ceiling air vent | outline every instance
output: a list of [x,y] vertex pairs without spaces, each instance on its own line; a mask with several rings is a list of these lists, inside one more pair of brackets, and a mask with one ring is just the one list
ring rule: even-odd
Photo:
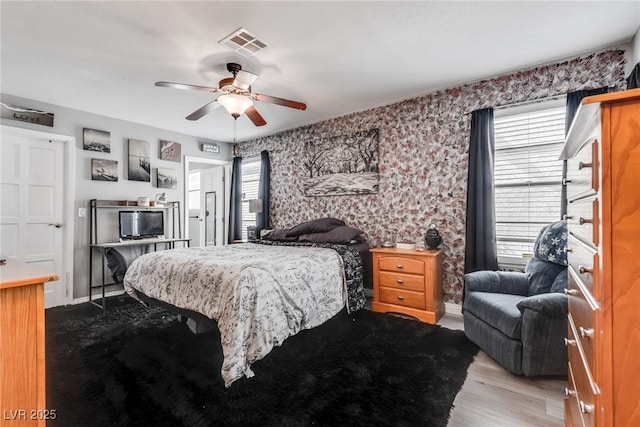
[[259,52],[267,48],[267,44],[256,36],[244,28],[240,28],[221,40],[219,43],[227,46],[242,55],[248,57],[254,56]]

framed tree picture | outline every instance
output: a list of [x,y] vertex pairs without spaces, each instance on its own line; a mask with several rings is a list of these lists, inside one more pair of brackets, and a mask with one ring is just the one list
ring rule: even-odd
[[166,160],[176,162],[181,162],[181,144],[173,141],[160,140],[160,156],[159,156],[161,160]]
[[378,147],[379,129],[371,129],[350,134],[335,136],[325,139],[307,141],[304,145],[303,167],[306,177],[303,183],[304,195],[309,196],[351,195],[378,193],[379,171],[378,167],[379,161]]
[[110,146],[110,132],[106,131],[84,128],[83,131],[83,149],[86,150],[107,153],[111,153]]
[[128,139],[128,180],[151,182],[150,153],[150,146],[149,142],[132,139]]
[[177,188],[177,177],[176,170],[172,169],[161,168],[157,168],[156,178],[157,188],[172,189]]
[[91,159],[91,180],[101,181],[118,182],[118,162],[114,160],[100,159]]

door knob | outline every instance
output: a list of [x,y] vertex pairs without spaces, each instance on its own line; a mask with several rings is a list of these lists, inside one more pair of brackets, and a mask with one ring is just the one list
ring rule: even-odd
[[62,228],[63,226],[63,224],[61,223],[49,223],[48,226],[52,226],[56,228]]

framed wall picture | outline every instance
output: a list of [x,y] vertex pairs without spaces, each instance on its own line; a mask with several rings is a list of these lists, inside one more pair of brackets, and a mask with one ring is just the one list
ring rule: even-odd
[[128,139],[128,180],[151,182],[150,153],[150,145],[148,142],[134,139]]
[[107,153],[111,153],[110,146],[110,132],[106,131],[84,128],[83,131],[83,149],[86,150]]
[[101,159],[97,159],[93,158],[95,159],[91,159],[91,180],[101,181],[118,182],[118,162],[114,160]]
[[176,162],[181,162],[181,144],[173,141],[160,140],[160,154],[159,156],[161,160],[166,160]]
[[177,177],[176,170],[172,169],[161,168],[157,168],[156,179],[157,184],[157,188],[172,189],[177,189],[177,181],[178,181]]
[[379,130],[375,128],[369,130],[359,131],[354,133],[307,141],[304,145],[304,160],[303,165],[306,177],[303,183],[304,195],[309,196],[378,194],[379,171],[378,167],[379,161],[378,145],[379,135]]

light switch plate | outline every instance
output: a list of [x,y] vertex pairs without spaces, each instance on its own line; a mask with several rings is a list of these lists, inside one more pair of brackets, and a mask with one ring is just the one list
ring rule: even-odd
[[82,218],[85,217],[86,217],[87,209],[82,207],[78,209],[78,217]]

